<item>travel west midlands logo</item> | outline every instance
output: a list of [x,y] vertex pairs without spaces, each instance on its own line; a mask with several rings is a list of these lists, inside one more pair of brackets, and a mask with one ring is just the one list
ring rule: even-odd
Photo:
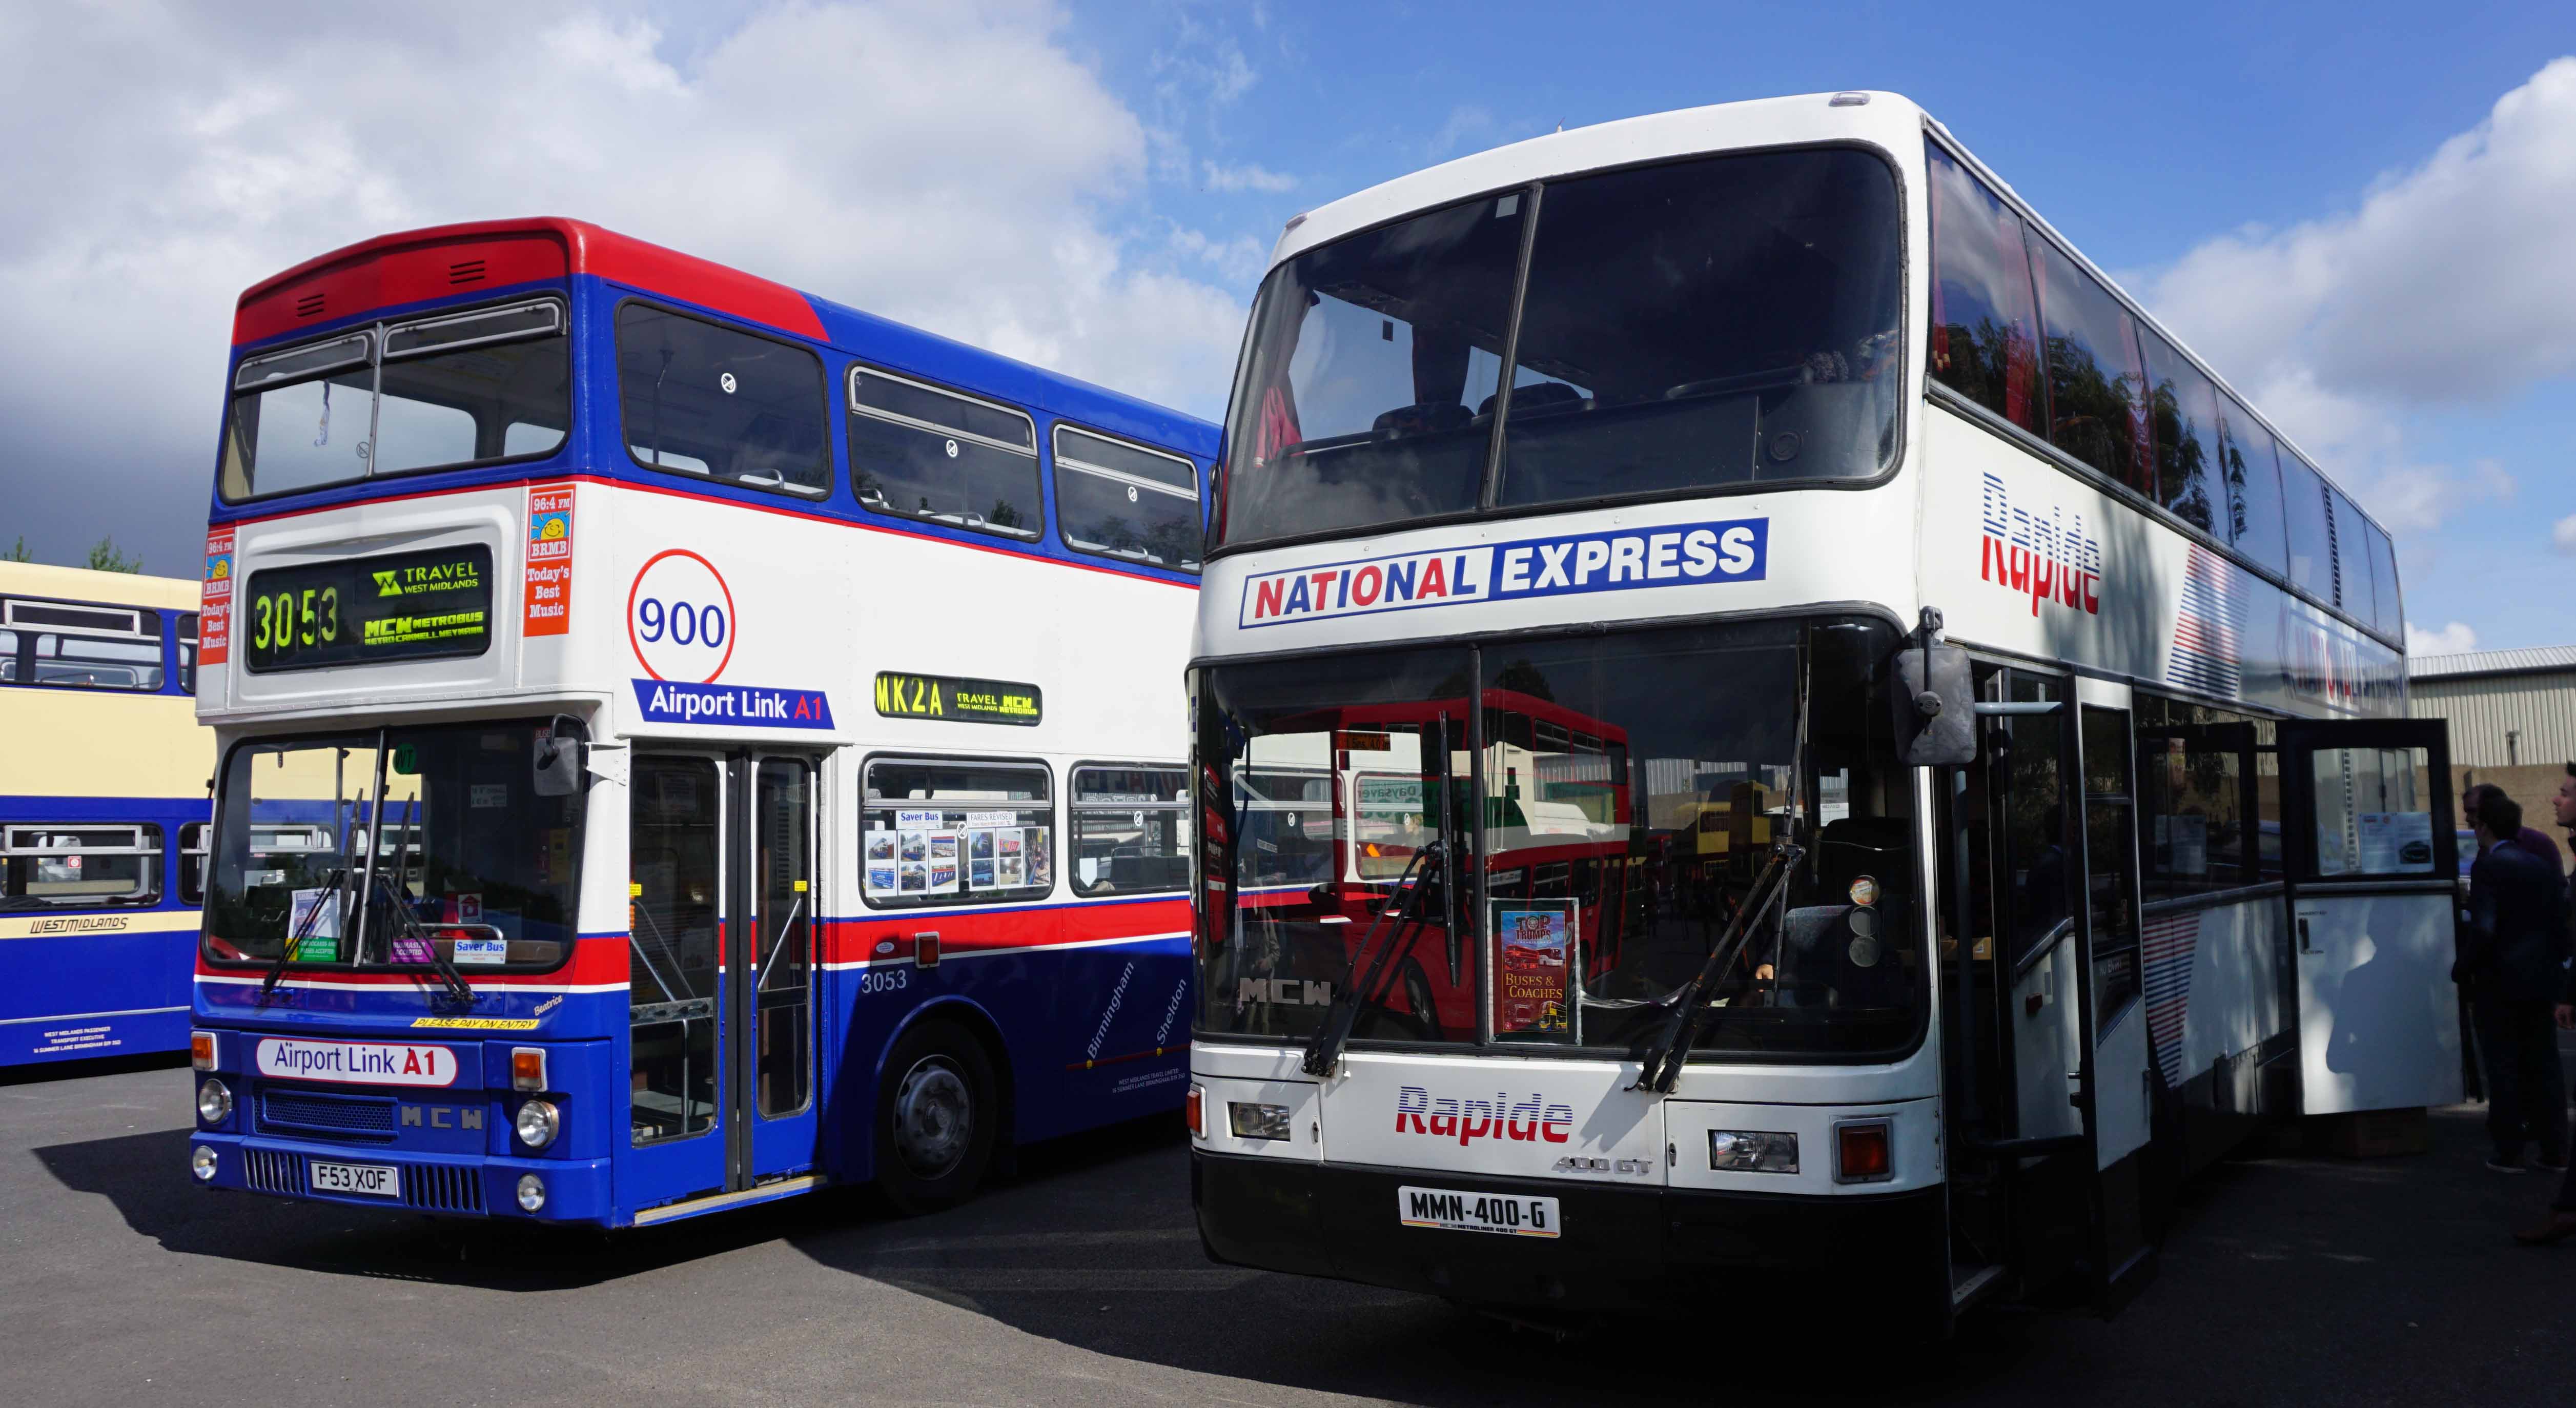
[[456,562],[371,571],[379,599],[476,588],[481,585],[476,564],[470,561]]

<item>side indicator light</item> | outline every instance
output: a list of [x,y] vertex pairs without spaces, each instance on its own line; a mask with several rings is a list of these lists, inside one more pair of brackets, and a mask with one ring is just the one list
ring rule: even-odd
[[190,1037],[191,1065],[196,1071],[212,1071],[217,1063],[217,1039],[215,1033],[204,1031],[192,1031]]
[[537,1092],[547,1089],[547,1072],[546,1051],[541,1048],[516,1047],[511,1050],[511,1067],[512,1089],[524,1092]]
[[1185,1097],[1185,1116],[1188,1127],[1194,1137],[1203,1138],[1207,1135],[1204,1117],[1205,1091],[1203,1087],[1194,1083],[1189,1088]]
[[1840,1125],[1837,1129],[1837,1181],[1848,1183],[1882,1181],[1891,1177],[1892,1169],[1889,1126],[1884,1120]]

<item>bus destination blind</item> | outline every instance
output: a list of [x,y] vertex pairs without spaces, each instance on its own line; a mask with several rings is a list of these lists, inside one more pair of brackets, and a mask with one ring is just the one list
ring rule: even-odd
[[267,672],[481,654],[491,641],[491,549],[476,544],[263,570],[250,577],[238,633],[250,670]]
[[876,712],[885,717],[936,718],[952,721],[1034,726],[1042,719],[1042,693],[1034,684],[880,671],[875,678]]

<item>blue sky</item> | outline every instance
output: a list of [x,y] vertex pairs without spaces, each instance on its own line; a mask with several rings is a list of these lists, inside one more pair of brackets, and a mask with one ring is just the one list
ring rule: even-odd
[[[1430,163],[1546,131],[1705,102],[1864,86],[1915,97],[2283,423],[2397,533],[2413,626],[2479,648],[2576,640],[2546,608],[2576,555],[2576,484],[2564,471],[2576,360],[2576,274],[2548,252],[2576,247],[2576,66],[2534,78],[2576,47],[2576,12],[2563,5],[2089,7],[1127,3],[682,6],[612,1],[543,14],[495,4],[485,22],[291,4],[213,18],[183,5],[1,11],[0,116],[50,141],[6,144],[0,174],[21,197],[0,219],[0,314],[31,335],[0,355],[0,438],[15,465],[0,531],[59,561],[111,530],[161,572],[190,573],[211,455],[225,321],[238,288],[306,255],[389,228],[538,210],[583,216],[1213,416],[1221,408],[1245,300],[1287,215]],[[459,36],[519,35],[515,55]],[[133,377],[158,388],[138,414]]]

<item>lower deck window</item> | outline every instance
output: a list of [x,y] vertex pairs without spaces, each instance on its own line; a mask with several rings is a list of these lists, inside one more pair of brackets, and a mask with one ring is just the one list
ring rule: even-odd
[[127,904],[152,901],[160,892],[161,828],[150,825],[37,824],[9,826],[0,832],[0,909]]
[[1074,769],[1071,808],[1073,886],[1077,894],[1091,896],[1184,890],[1188,881],[1188,828],[1186,771],[1176,768],[1085,767]]
[[877,759],[867,764],[862,823],[863,895],[870,907],[889,908],[1044,898],[1053,887],[1051,778],[1044,765],[953,760]]

